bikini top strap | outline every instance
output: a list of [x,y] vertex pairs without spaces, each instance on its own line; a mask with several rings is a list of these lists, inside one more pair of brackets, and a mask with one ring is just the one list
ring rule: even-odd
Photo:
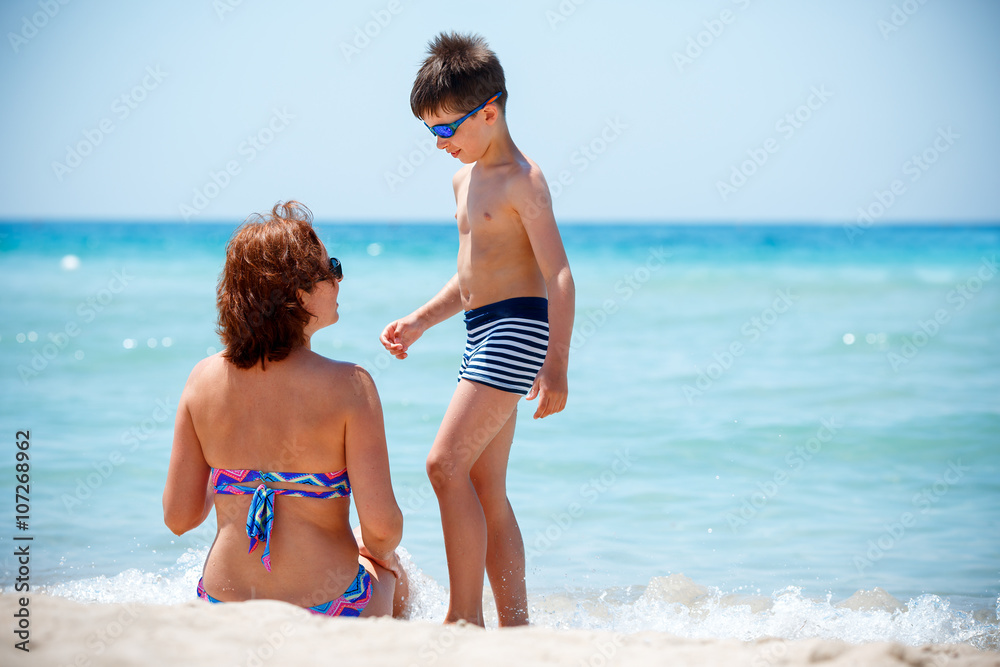
[[[220,469],[211,468],[210,480],[217,493],[229,495],[252,495],[247,515],[246,530],[250,542],[249,552],[253,552],[259,542],[264,542],[264,550],[261,560],[266,569],[270,572],[270,538],[274,517],[274,504],[276,495],[325,499],[350,496],[351,490],[346,468],[335,473],[280,473],[246,470]],[[264,482],[282,482],[299,483],[325,487],[326,491],[309,491],[268,487]],[[257,482],[255,486],[241,486]]]
[[261,484],[265,482],[282,482],[303,484],[328,488],[330,492],[312,492],[287,489],[273,489],[280,495],[323,498],[338,497],[346,497],[352,492],[346,468],[333,473],[302,473],[272,472],[236,469],[222,469],[212,468],[210,479],[212,485],[218,493],[233,495],[245,495],[253,493],[253,488],[242,487],[238,485]]

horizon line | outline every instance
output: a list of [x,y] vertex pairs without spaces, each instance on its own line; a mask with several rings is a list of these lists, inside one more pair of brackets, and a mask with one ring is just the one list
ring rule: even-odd
[[[558,221],[558,226],[808,226],[825,227],[857,225],[858,221],[851,219],[769,219],[759,218],[738,220],[718,218],[693,219],[663,219],[635,218],[625,220],[571,219]],[[192,221],[158,217],[142,218],[115,217],[111,218],[87,217],[70,218],[54,217],[0,217],[0,225],[65,224],[127,224],[144,225],[167,224],[185,226],[242,224],[243,220],[217,218]],[[385,225],[453,227],[456,223],[452,220],[434,220],[402,219],[388,220],[369,218],[314,218],[313,225]],[[884,226],[904,227],[909,226],[1000,226],[1000,218],[984,219],[941,219],[877,220],[865,227]]]

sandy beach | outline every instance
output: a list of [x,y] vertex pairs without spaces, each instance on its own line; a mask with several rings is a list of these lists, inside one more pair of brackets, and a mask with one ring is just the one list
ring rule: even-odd
[[[818,639],[791,641],[766,639],[750,642],[709,639],[685,639],[651,631],[627,635],[604,631],[556,630],[535,627],[500,631],[384,619],[332,619],[317,617],[291,605],[267,600],[212,606],[196,600],[179,605],[85,604],[37,593],[30,598],[29,654],[14,648],[16,636],[9,634],[0,652],[3,665],[195,665],[235,664],[248,666],[314,664],[318,656],[336,657],[337,662],[392,666],[407,665],[565,665],[598,667],[639,664],[763,666],[823,664],[833,666],[846,665],[947,667],[1000,665],[1000,653],[980,651],[965,645],[928,645],[916,647],[893,643],[854,644]],[[1,613],[9,620],[19,605],[14,594],[0,596]]]

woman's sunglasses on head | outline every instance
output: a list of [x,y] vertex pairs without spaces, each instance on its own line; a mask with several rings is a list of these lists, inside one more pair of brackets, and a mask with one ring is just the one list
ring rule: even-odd
[[498,99],[503,94],[502,91],[497,93],[492,97],[455,122],[447,124],[441,124],[433,126],[428,126],[425,121],[425,126],[434,134],[439,137],[446,138],[452,137],[462,123],[487,105]]

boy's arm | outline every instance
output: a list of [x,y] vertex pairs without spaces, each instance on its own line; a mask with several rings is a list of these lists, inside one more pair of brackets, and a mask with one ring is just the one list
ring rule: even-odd
[[409,347],[429,328],[457,314],[462,308],[457,272],[440,291],[436,296],[412,313],[387,325],[380,337],[382,344],[391,354],[399,359],[405,359]]
[[529,401],[537,397],[539,401],[534,418],[541,418],[564,410],[568,394],[567,371],[575,308],[575,285],[552,209],[549,191],[541,170],[533,166],[527,177],[515,180],[511,188],[511,199],[525,229],[546,285],[549,314],[549,343],[545,360],[527,397]]
[[[386,326],[379,338],[383,345],[395,358],[403,359],[407,357],[407,349],[429,328],[451,317],[463,309],[457,272],[435,297],[409,315]],[[452,182],[457,204],[459,190],[463,181],[469,177],[472,166],[466,165],[454,174]]]

